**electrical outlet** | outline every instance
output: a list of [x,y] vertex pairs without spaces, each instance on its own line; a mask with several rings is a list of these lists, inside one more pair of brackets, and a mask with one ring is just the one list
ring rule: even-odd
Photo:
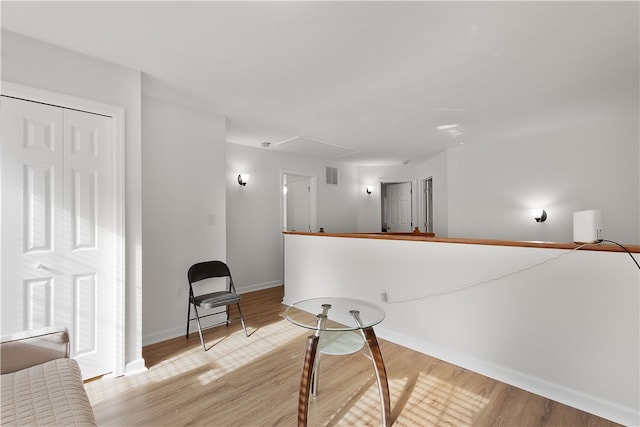
[[383,289],[380,294],[380,298],[382,302],[388,302],[388,289]]

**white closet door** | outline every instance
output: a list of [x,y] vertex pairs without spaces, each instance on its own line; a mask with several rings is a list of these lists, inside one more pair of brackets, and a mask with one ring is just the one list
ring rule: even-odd
[[112,281],[113,263],[113,235],[112,118],[25,101],[2,97],[2,334],[49,325],[64,325],[69,329],[72,355],[80,364],[85,379],[113,371],[113,312],[114,302]]
[[52,325],[54,321],[55,290],[62,285],[61,218],[63,171],[63,110],[59,108],[2,97],[1,111],[2,187],[2,334]]
[[64,178],[63,239],[62,254],[66,284],[63,288],[62,301],[72,301],[72,311],[62,305],[58,306],[59,318],[62,323],[70,325],[72,352],[73,357],[80,363],[84,376],[90,378],[112,370],[114,302],[113,297],[113,208],[112,145],[112,118],[71,110],[64,110]]

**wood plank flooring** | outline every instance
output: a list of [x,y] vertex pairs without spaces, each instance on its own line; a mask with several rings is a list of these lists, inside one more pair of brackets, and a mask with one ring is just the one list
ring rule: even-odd
[[[297,422],[297,397],[307,332],[284,320],[283,287],[243,294],[242,306],[250,336],[246,338],[238,322],[206,331],[207,353],[202,350],[197,332],[188,339],[181,337],[145,347],[142,352],[149,370],[140,374],[117,378],[103,378],[85,384],[99,426],[294,426]],[[617,424],[491,379],[386,341],[379,340],[389,379],[392,417],[395,426],[613,426]],[[322,356],[318,397],[312,398],[309,410],[309,426],[376,426],[381,424],[379,396],[371,361],[359,353],[346,356]]]

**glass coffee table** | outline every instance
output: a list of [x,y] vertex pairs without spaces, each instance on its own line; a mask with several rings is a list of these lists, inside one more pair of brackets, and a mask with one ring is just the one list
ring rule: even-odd
[[373,327],[385,319],[385,311],[377,305],[369,302],[355,299],[334,297],[325,297],[303,300],[295,303],[286,310],[285,315],[286,319],[296,325],[314,331],[314,334],[308,337],[300,385],[298,411],[298,426],[307,426],[308,408],[310,393],[317,396],[320,355],[325,354],[337,355],[354,353],[362,348],[366,343],[376,374],[382,409],[383,426],[390,426],[390,402],[387,376],[381,352]]

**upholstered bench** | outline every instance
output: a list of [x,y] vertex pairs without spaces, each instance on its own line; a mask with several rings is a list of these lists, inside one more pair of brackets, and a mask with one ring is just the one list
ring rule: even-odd
[[80,370],[76,361],[69,358],[69,339],[65,328],[52,327],[28,331],[2,337],[0,345],[0,365],[1,401],[0,424],[18,426],[24,425],[57,426],[96,426],[95,418],[83,384]]

